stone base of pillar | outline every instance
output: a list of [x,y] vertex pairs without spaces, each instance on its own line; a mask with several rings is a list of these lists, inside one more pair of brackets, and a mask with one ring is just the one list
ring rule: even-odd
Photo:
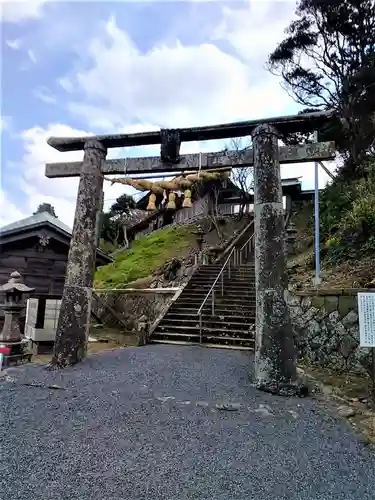
[[306,397],[309,395],[309,391],[308,387],[304,384],[296,382],[291,383],[270,383],[266,384],[260,383],[256,385],[256,389],[275,395],[289,397]]
[[52,366],[63,368],[63,367],[73,365],[82,360],[86,357],[87,343],[90,325],[91,305],[92,289],[83,287],[65,285],[63,299],[61,304],[59,321],[56,336],[54,350],[54,356],[51,362]]

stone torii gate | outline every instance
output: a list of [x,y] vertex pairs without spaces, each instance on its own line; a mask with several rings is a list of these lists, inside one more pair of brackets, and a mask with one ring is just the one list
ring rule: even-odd
[[[279,388],[296,382],[295,353],[294,343],[285,296],[287,288],[284,249],[284,224],[280,167],[280,163],[294,163],[330,160],[335,157],[335,146],[333,142],[314,143],[305,145],[278,147],[278,140],[288,134],[298,132],[311,133],[319,129],[333,116],[333,112],[317,112],[283,117],[204,127],[167,130],[147,133],[125,134],[70,138],[50,138],[47,143],[59,151],[84,150],[83,162],[46,164],[46,176],[50,178],[79,177],[79,183],[75,216],[57,331],[52,365],[63,367],[81,361],[86,354],[90,320],[92,292],[97,236],[96,224],[98,212],[102,210],[103,175],[116,174],[165,173],[185,172],[200,169],[254,166],[256,298],[256,325],[255,380],[258,387],[268,391],[275,387]],[[181,142],[242,137],[252,135],[253,149],[239,153],[235,151],[183,155],[179,154]],[[161,157],[150,157],[106,160],[107,149],[113,147],[141,146],[161,143]]]

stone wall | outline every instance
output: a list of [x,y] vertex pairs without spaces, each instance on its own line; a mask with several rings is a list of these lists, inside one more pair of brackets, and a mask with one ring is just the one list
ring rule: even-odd
[[320,289],[288,292],[291,322],[295,332],[300,358],[311,364],[341,372],[365,373],[370,371],[370,348],[359,348],[359,327],[358,316],[357,293],[362,291],[369,292],[369,290],[355,289]]
[[125,329],[129,332],[139,332],[139,323],[147,323],[148,329],[152,326],[155,321],[165,312],[171,303],[177,291],[176,289],[170,289],[156,290],[158,289],[133,290],[129,289],[128,291],[124,292],[109,293],[105,292],[99,294],[100,298],[115,311],[125,325],[119,323],[116,319],[106,307],[95,300],[93,306],[96,314],[106,326]]

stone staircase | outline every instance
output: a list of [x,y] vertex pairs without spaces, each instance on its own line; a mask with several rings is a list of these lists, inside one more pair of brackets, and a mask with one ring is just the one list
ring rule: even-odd
[[[243,349],[253,349],[254,345],[255,319],[255,279],[254,260],[250,257],[250,263],[243,264],[233,263],[226,266],[215,286],[214,293],[208,296],[199,316],[198,311],[223,267],[222,263],[203,265],[196,271],[178,298],[172,305],[151,335],[150,342],[155,343],[202,344],[207,346]],[[211,308],[214,300],[214,309]]]

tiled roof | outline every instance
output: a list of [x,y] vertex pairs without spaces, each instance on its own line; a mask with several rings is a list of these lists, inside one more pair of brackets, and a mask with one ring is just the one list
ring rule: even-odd
[[129,229],[138,224],[149,217],[150,213],[144,210],[135,209],[131,209],[128,214],[125,214],[121,216],[121,220],[124,226],[125,227]]
[[0,228],[0,234],[6,234],[11,232],[15,232],[21,230],[43,223],[49,223],[53,225],[59,229],[71,235],[73,230],[57,218],[53,216],[47,212],[42,212],[23,219],[7,225]]
[[[5,236],[9,234],[23,231],[41,224],[50,224],[66,234],[70,238],[72,234],[72,229],[57,218],[53,216],[47,212],[42,212],[23,219],[7,225],[0,228],[0,236]],[[108,259],[112,260],[110,256],[98,248],[97,252],[103,256],[107,257]]]

